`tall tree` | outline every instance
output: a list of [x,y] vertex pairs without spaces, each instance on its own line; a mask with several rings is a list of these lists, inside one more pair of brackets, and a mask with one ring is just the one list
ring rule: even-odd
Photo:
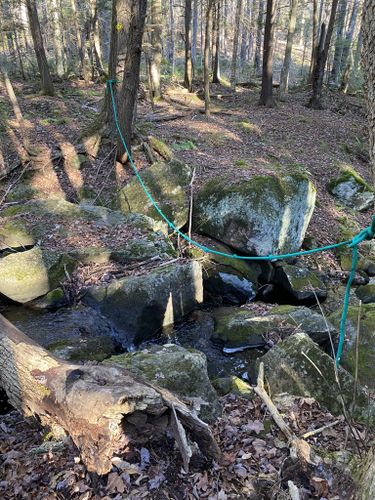
[[264,0],[259,0],[258,9],[257,29],[256,34],[256,44],[254,60],[254,68],[257,75],[261,74],[261,57],[262,35],[263,26],[264,8]]
[[220,84],[220,33],[221,5],[221,1],[217,0],[216,2],[214,16],[214,27],[213,32],[214,36],[213,47],[213,73],[212,82]]
[[323,84],[324,74],[328,56],[332,35],[334,27],[338,3],[338,0],[333,0],[332,3],[327,33],[323,29],[323,24],[320,37],[319,51],[316,64],[314,69],[312,81],[312,95],[308,105],[314,109],[322,109],[322,103],[321,103]]
[[344,29],[346,16],[347,6],[347,0],[340,0],[337,16],[336,23],[336,38],[334,56],[330,76],[330,83],[334,85],[338,85],[341,69],[341,63],[344,45]]
[[237,0],[236,9],[234,29],[233,44],[232,58],[231,69],[231,74],[230,79],[232,88],[234,89],[236,85],[237,75],[237,61],[238,55],[239,37],[241,24],[242,12],[242,0]]
[[354,0],[353,6],[347,30],[345,38],[345,41],[342,53],[340,68],[342,72],[342,79],[340,87],[340,90],[346,92],[347,90],[350,72],[353,61],[353,39],[356,25],[359,6],[359,0]]
[[293,41],[296,28],[296,18],[297,14],[298,0],[291,0],[289,16],[288,30],[286,47],[285,52],[283,64],[280,77],[280,96],[288,92],[289,75],[293,44]]
[[[127,45],[124,64],[123,82],[119,93],[118,104],[118,113],[121,131],[124,137],[126,143],[130,151],[137,96],[139,84],[139,78],[142,47],[142,41],[144,30],[147,5],[147,0],[126,0],[128,19],[126,24],[128,28]],[[119,139],[117,146],[117,158],[121,161],[127,159],[125,153],[125,148]]]
[[184,83],[189,92],[192,92],[193,73],[192,52],[192,0],[185,0],[185,70]]
[[264,105],[268,107],[272,107],[274,103],[273,100],[273,60],[274,38],[275,17],[276,7],[276,0],[267,0],[266,18],[264,40],[263,59],[262,85],[260,99],[260,104]]
[[162,0],[151,0],[151,40],[150,63],[150,72],[153,96],[157,98],[161,96],[161,87],[160,83],[161,79],[162,43],[163,26],[162,7]]
[[365,91],[367,102],[367,114],[369,129],[369,135],[370,157],[374,188],[375,186],[375,4],[373,0],[365,0],[363,10],[363,21],[362,25],[363,41],[362,61],[363,65],[363,70],[365,82]]
[[195,66],[196,62],[197,45],[198,31],[198,0],[193,0],[193,25],[192,46],[192,51],[193,67]]
[[175,26],[174,9],[173,0],[169,0],[169,26],[168,49],[168,55],[169,61],[171,65],[172,75],[174,74],[175,66]]
[[310,80],[312,80],[313,71],[315,67],[316,63],[318,47],[319,43],[319,19],[318,4],[318,0],[313,0],[313,6],[312,29],[312,47],[311,51],[310,70]]
[[53,96],[54,94],[54,88],[51,77],[45,52],[36,5],[36,0],[26,0],[26,3],[32,37],[38,66],[41,77],[41,85],[43,94]]
[[51,0],[50,6],[51,8],[51,15],[53,35],[53,43],[55,51],[56,71],[58,76],[62,78],[65,73],[66,67],[66,63],[63,44],[63,35],[61,27],[60,13],[60,9],[57,0]]
[[75,37],[77,45],[78,52],[80,64],[80,70],[82,77],[87,81],[89,77],[89,73],[87,65],[87,53],[85,44],[82,35],[79,22],[77,0],[71,0],[71,7],[73,15],[73,25],[75,33]]
[[91,51],[92,69],[92,73],[93,79],[97,73],[100,75],[104,74],[104,70],[100,38],[100,32],[98,10],[98,0],[89,0],[90,10],[89,38],[90,42]]
[[210,59],[211,39],[213,16],[213,9],[215,0],[208,0],[207,4],[206,17],[205,39],[204,54],[204,84],[205,106],[205,113],[208,117],[210,114]]

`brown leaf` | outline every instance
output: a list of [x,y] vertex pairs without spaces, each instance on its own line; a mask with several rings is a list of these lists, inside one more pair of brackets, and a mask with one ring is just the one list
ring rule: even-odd
[[325,479],[314,476],[314,477],[310,478],[310,484],[314,489],[316,497],[317,495],[319,498],[324,497],[328,497],[329,491],[328,481]]

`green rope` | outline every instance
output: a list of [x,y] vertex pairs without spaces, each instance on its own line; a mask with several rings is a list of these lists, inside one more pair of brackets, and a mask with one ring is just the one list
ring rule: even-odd
[[200,249],[206,253],[239,260],[258,261],[273,261],[279,259],[284,259],[302,256],[334,249],[346,246],[352,249],[352,264],[350,273],[345,292],[343,308],[340,325],[340,331],[339,342],[336,357],[336,364],[339,365],[341,358],[345,337],[345,330],[350,294],[350,289],[355,276],[358,260],[358,246],[362,241],[374,238],[375,234],[375,216],[372,217],[372,225],[360,231],[353,239],[309,250],[289,253],[263,256],[243,256],[223,252],[207,247],[192,239],[187,235],[180,231],[170,219],[166,216],[157,203],[148,189],[135,165],[121,129],[119,122],[116,103],[113,88],[113,84],[117,84],[117,80],[112,79],[107,81],[107,86],[111,99],[115,124],[119,136],[122,144],[126,152],[131,166],[137,179],[146,195],[160,216],[172,230],[189,243]]

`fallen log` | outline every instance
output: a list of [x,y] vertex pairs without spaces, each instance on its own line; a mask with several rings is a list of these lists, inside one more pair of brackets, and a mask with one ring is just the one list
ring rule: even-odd
[[[33,417],[53,432],[68,435],[80,451],[82,459],[88,470],[102,475],[111,471],[113,455],[125,451],[127,447],[161,437],[173,419],[172,429],[176,429],[175,419],[177,417],[188,436],[197,443],[202,453],[209,458],[217,458],[219,453],[217,445],[207,424],[202,421],[183,403],[169,392],[136,377],[120,367],[101,365],[77,365],[58,359],[28,337],[0,315],[0,385],[6,392],[13,407],[22,412],[25,417]],[[186,463],[186,450],[181,450],[181,453]],[[182,441],[180,435],[175,435],[177,443]]]

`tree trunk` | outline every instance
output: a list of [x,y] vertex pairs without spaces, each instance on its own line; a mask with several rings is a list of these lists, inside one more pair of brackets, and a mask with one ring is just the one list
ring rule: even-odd
[[41,77],[41,85],[43,94],[53,96],[54,94],[54,88],[47,61],[43,43],[35,0],[26,0],[26,4],[29,18],[29,22],[38,66]]
[[[137,101],[137,95],[139,84],[139,77],[142,47],[142,41],[144,29],[147,5],[147,0],[127,0],[129,17],[127,43],[124,65],[123,81],[118,100],[118,113],[121,131],[130,152],[131,149],[131,143],[133,127],[133,122],[135,118],[135,109]],[[117,158],[120,162],[126,160],[124,147],[120,139],[118,140],[117,147]]]
[[342,81],[340,86],[340,90],[347,89],[350,71],[353,60],[352,53],[352,44],[354,35],[358,12],[359,4],[359,0],[354,0],[354,2],[348,27],[346,34],[345,39],[340,66],[343,75],[342,77]]
[[151,0],[151,21],[152,25],[151,38],[150,67],[150,73],[152,88],[152,93],[154,98],[159,98],[161,95],[160,76],[162,56],[162,34],[163,28],[162,5],[161,0]]
[[330,75],[329,81],[332,85],[337,86],[340,77],[340,73],[341,61],[343,52],[344,40],[344,36],[343,38],[347,6],[347,0],[341,0],[336,22],[337,26],[336,31],[336,38],[334,55],[332,67]]
[[261,75],[261,54],[262,38],[263,22],[264,4],[264,0],[259,0],[259,7],[257,24],[256,39],[256,44],[254,60],[254,68],[257,75]]
[[[36,417],[42,425],[51,428],[53,433],[62,435],[68,434],[80,451],[83,460],[88,470],[102,475],[111,471],[113,455],[122,451],[127,447],[150,439],[150,431],[155,439],[165,432],[170,419],[177,415],[179,422],[192,436],[198,443],[203,453],[212,458],[218,458],[218,449],[208,426],[191,413],[185,405],[167,391],[135,377],[120,367],[102,365],[92,366],[71,364],[55,357],[25,335],[0,315],[0,386],[4,388],[11,404],[27,417]],[[148,434],[142,436],[142,428],[148,427]],[[178,434],[175,440],[179,443]]]
[[320,37],[319,52],[316,65],[314,71],[312,85],[312,96],[308,105],[314,109],[321,109],[322,107],[321,101],[324,75],[325,68],[327,61],[334,25],[337,11],[338,0],[333,0],[331,10],[327,33],[325,37],[325,30],[322,26]]
[[170,34],[170,38],[169,36],[170,43],[169,60],[171,65],[172,71],[172,75],[174,74],[175,68],[175,28],[174,11],[173,0],[170,0],[169,5],[169,10]]
[[235,89],[236,84],[237,72],[237,58],[238,54],[239,36],[241,23],[242,13],[242,0],[237,0],[236,8],[235,21],[234,31],[233,44],[232,58],[231,67],[231,73],[230,80],[232,89]]
[[193,71],[192,56],[192,28],[191,24],[192,18],[192,0],[185,0],[185,70],[184,83],[189,92],[192,92]]
[[319,43],[319,37],[318,33],[319,29],[319,22],[318,15],[319,17],[318,8],[318,0],[313,0],[313,8],[312,31],[312,48],[311,52],[310,71],[310,80],[312,80],[313,71],[315,67],[316,63],[318,47]]
[[71,0],[71,5],[73,16],[74,28],[76,41],[78,50],[80,65],[80,70],[81,74],[85,81],[88,81],[89,77],[89,71],[87,65],[87,53],[85,43],[82,37],[79,22],[77,3],[77,0]]
[[260,100],[260,104],[269,107],[273,107],[273,56],[274,34],[276,4],[276,0],[267,0],[266,18],[264,39],[263,58],[262,86]]
[[100,34],[98,12],[98,0],[90,0],[90,24],[89,35],[92,57],[92,75],[93,79],[96,75],[103,75],[104,71],[100,39]]
[[213,12],[214,0],[208,0],[206,15],[205,43],[204,50],[204,84],[205,106],[205,113],[208,117],[210,114],[210,52],[211,42],[212,22]]
[[197,46],[198,28],[198,0],[193,0],[193,25],[192,46],[192,53],[193,67],[195,67],[196,61]]
[[367,114],[369,130],[369,150],[373,181],[373,185],[375,188],[375,57],[375,4],[373,0],[365,0],[363,8],[363,19],[362,26],[363,46],[362,57],[363,71],[365,83],[365,91],[367,103]]
[[296,19],[298,3],[298,0],[291,0],[291,3],[289,17],[288,30],[286,48],[284,58],[283,66],[281,71],[280,80],[280,96],[282,97],[283,94],[288,92],[289,75],[291,59],[293,45],[293,41],[296,27]]
[[66,64],[64,50],[63,45],[62,32],[60,22],[59,10],[58,5],[56,0],[51,0],[51,15],[53,35],[53,42],[55,51],[56,71],[57,75],[61,78],[64,76]]
[[220,85],[220,23],[221,15],[220,17],[221,1],[217,0],[216,4],[215,13],[215,28],[214,32],[215,38],[213,46],[214,51],[213,54],[213,75],[212,82]]

